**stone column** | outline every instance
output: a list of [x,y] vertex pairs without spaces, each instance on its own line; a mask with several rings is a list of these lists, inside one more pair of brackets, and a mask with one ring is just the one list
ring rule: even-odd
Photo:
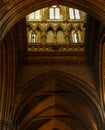
[[67,30],[65,33],[65,39],[67,46],[69,43],[69,39],[70,37]]
[[0,130],[14,130],[13,127],[13,126],[12,122],[7,121],[9,122],[5,121],[0,121]]
[[4,39],[2,44],[0,44],[0,130],[12,130],[13,126],[12,113],[12,105],[14,98],[13,94],[14,92],[13,93],[14,83],[14,77],[15,79],[14,71],[15,67],[14,69],[15,64],[14,59],[15,61],[14,56],[15,56],[14,53],[13,44],[11,40],[10,39],[9,41],[10,37],[11,36],[6,37],[6,39]]
[[46,41],[46,37],[45,30],[43,30],[42,35],[42,44],[44,45]]

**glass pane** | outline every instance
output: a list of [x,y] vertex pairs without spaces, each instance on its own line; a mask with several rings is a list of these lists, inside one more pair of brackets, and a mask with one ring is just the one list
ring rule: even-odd
[[33,33],[31,35],[31,42],[34,43],[36,42],[36,35],[37,34]]
[[50,8],[50,19],[54,19],[54,9],[52,8]]
[[31,14],[30,12],[29,19],[34,19],[34,12],[32,12]]
[[40,19],[40,10],[39,10],[35,12],[35,19]]
[[76,19],[80,19],[80,15],[79,10],[75,9],[75,15]]
[[55,10],[55,19],[60,19],[60,10],[61,9],[57,8]]
[[73,33],[73,42],[76,43],[78,42],[77,33]]
[[72,8],[70,8],[69,11],[70,19],[74,19],[74,12]]
[[56,8],[56,5],[51,6],[55,8]]

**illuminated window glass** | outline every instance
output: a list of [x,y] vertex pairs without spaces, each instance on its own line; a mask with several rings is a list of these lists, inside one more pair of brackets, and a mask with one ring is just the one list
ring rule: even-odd
[[36,42],[36,35],[37,34],[33,33],[31,35],[31,42],[34,43]]
[[29,14],[29,19],[34,19],[34,12],[33,12]]
[[40,10],[36,10],[38,11],[35,11],[35,19],[40,19]]
[[60,19],[60,12],[59,8],[55,8],[55,19]]
[[38,10],[29,14],[29,19],[32,20],[36,19],[40,19],[40,10]]
[[60,9],[56,6],[52,6],[49,10],[49,15],[50,19],[60,19]]
[[79,10],[75,9],[75,17],[76,19],[80,19],[80,15]]
[[74,11],[71,7],[69,10],[70,19],[74,19]]
[[52,8],[50,8],[50,19],[54,19],[54,9]]
[[79,20],[80,18],[80,13],[78,9],[69,8],[69,11],[70,19],[74,20],[73,19]]
[[76,32],[74,32],[73,35],[73,43],[78,43],[78,36]]

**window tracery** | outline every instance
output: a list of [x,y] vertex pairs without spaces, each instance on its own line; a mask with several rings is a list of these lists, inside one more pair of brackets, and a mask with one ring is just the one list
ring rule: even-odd
[[80,11],[77,9],[69,8],[69,15],[71,20],[75,20],[73,19],[77,20],[80,20]]
[[73,38],[72,36],[73,40],[73,43],[78,43],[79,41],[78,37],[78,33],[77,32],[73,32]]
[[37,33],[33,32],[31,34],[31,41],[32,43],[36,43],[36,34]]
[[51,8],[50,6],[49,12],[49,16],[50,20],[54,20],[55,18],[55,20],[60,19],[60,8],[56,6],[52,6]]
[[29,14],[29,20],[36,20],[40,19],[40,10],[38,10]]
[[[38,10],[29,14],[26,18],[27,22],[27,29],[28,45],[34,45],[32,46],[42,45],[46,46],[47,44],[47,47],[49,46],[54,44],[62,46],[69,46],[73,45],[77,46],[83,44],[84,44],[85,34],[85,29],[83,25],[86,23],[86,14],[83,12],[77,9],[71,8],[64,6],[58,5],[54,5],[54,6],[43,8],[45,9]],[[42,47],[45,48],[46,48],[46,47]],[[32,43],[36,43],[34,44]],[[46,12],[48,13],[45,13]]]

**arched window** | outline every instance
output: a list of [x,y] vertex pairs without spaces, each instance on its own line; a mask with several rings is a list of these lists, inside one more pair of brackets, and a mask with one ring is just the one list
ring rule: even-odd
[[56,6],[52,6],[51,8],[50,6],[49,13],[49,18],[52,20],[57,19],[55,20],[60,19],[60,8]]
[[72,37],[72,42],[75,43],[83,43],[84,36],[83,35],[83,31],[78,29],[78,30],[75,31],[74,29],[71,34],[73,35],[71,35]]
[[78,31],[76,31],[73,29],[70,34],[71,36],[71,42],[74,43],[79,43],[79,40]]
[[80,11],[77,9],[69,8],[69,15],[71,20],[80,20]]
[[36,10],[38,11],[35,11],[35,19],[40,19],[40,10]]
[[75,31],[73,34],[73,43],[78,43],[78,35]]
[[36,34],[37,33],[33,32],[31,34],[31,41],[32,43],[36,43]]
[[40,10],[38,10],[29,14],[29,19],[32,20],[36,19],[40,19]]
[[74,12],[72,8],[70,8],[69,11],[70,19],[74,19]]
[[29,19],[32,19],[33,21],[34,17],[34,12],[33,12],[29,14]]
[[74,8],[75,13],[75,17],[76,19],[80,19],[80,14],[79,10],[75,9]]

